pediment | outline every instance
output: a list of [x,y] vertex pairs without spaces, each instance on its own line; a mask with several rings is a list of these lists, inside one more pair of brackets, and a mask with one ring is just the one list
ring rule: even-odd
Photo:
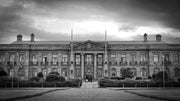
[[99,42],[96,42],[90,40],[80,43],[76,44],[73,46],[74,50],[87,51],[91,51],[100,50],[104,50],[104,44]]

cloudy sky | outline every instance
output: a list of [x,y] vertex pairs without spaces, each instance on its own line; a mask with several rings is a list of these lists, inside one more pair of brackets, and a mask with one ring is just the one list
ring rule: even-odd
[[70,40],[70,33],[72,28],[74,35],[74,40],[104,40],[104,35],[105,29],[107,32],[108,40],[142,40],[142,35],[146,32],[149,36],[149,40],[155,40],[155,34],[162,34],[164,41],[172,42],[176,42],[180,43],[180,0],[0,0],[0,43],[10,43],[17,40],[16,39],[17,34],[23,34],[23,40],[30,40],[30,34],[33,33],[35,34],[36,40],[57,40]]

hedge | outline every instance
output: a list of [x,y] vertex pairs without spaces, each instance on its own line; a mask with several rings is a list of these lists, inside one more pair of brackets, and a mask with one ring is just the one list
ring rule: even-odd
[[[82,84],[82,80],[76,79],[74,80],[67,81],[61,82],[57,81],[53,82],[39,82],[27,81],[13,82],[13,86],[14,88],[23,87],[80,87]],[[8,82],[10,81],[6,82],[1,82],[0,85],[1,88],[11,88],[12,86],[12,82]]]
[[[151,81],[129,81],[115,80],[105,79],[107,80],[100,80],[98,81],[99,87],[163,87],[163,82]],[[180,82],[165,82],[165,87],[180,87]]]

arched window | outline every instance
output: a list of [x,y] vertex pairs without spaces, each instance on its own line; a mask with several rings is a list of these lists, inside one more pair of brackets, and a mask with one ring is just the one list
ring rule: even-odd
[[52,68],[52,70],[50,71],[54,72],[58,72],[58,69],[56,68]]
[[136,74],[136,68],[132,68],[130,69],[131,71],[133,76],[137,75]]
[[156,74],[161,70],[159,68],[154,68],[154,74]]
[[45,69],[44,68],[42,72],[44,77],[44,79],[47,75],[47,70]]
[[175,76],[178,77],[180,76],[180,68],[176,67],[174,70]]
[[67,77],[67,71],[68,70],[64,69],[62,71],[62,76]]
[[21,67],[18,71],[18,75],[20,76],[24,76],[25,74],[25,72]]
[[35,67],[32,72],[32,77],[38,76],[37,75],[37,69]]
[[112,68],[111,72],[111,76],[114,77],[116,76],[117,72],[116,73],[116,68]]
[[147,69],[146,68],[142,68],[141,71],[141,75],[142,77],[146,77],[147,75]]
[[12,69],[10,69],[10,77],[14,77],[14,70]]

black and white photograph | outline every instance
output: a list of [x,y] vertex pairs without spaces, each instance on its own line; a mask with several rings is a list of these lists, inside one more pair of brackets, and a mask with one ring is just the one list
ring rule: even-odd
[[0,0],[0,101],[180,101],[180,0]]

